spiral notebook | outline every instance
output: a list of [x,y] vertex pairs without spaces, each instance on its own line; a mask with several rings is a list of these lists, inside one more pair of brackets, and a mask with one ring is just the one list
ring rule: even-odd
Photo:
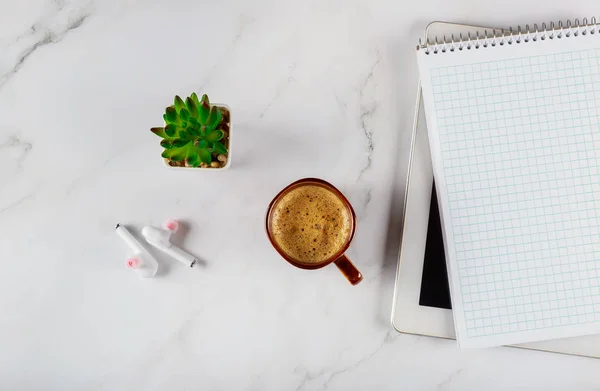
[[419,45],[417,51],[435,180],[437,184],[456,333],[460,347],[486,347],[600,333],[600,32],[596,20],[572,24],[545,25],[488,35],[445,38]]

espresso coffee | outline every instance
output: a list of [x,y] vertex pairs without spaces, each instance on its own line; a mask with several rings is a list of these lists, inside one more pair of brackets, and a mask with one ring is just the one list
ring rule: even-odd
[[292,189],[279,200],[275,206],[271,218],[271,230],[273,238],[282,251],[297,262],[307,264],[318,264],[328,260],[345,246],[351,238],[353,218],[344,201],[332,191],[323,186],[312,184],[307,184]]

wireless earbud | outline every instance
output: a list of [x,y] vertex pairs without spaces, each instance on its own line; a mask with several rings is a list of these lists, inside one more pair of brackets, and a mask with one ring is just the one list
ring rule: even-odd
[[128,231],[126,227],[120,224],[116,224],[116,232],[124,241],[131,250],[133,254],[126,262],[127,267],[137,272],[140,277],[147,278],[153,277],[156,273],[158,269],[158,263],[154,258],[134,236]]
[[172,233],[176,232],[179,225],[177,221],[173,220],[169,220],[165,225],[165,229],[147,226],[142,229],[142,234],[148,243],[188,266],[192,268],[198,259],[194,256],[174,245],[170,241]]

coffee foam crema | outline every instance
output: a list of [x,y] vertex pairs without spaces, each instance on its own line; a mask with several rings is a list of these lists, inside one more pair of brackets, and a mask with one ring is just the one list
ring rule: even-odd
[[271,220],[271,231],[274,240],[287,256],[300,263],[311,264],[317,264],[328,260],[345,246],[350,239],[352,228],[352,219],[351,214],[346,205],[335,193],[322,186],[309,184],[296,187],[291,190],[278,201],[273,210]]

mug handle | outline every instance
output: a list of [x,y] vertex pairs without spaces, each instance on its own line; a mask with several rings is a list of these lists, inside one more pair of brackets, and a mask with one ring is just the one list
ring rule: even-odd
[[334,261],[334,262],[339,269],[344,275],[352,285],[356,285],[361,282],[363,277],[361,273],[353,264],[348,257],[344,254]]

